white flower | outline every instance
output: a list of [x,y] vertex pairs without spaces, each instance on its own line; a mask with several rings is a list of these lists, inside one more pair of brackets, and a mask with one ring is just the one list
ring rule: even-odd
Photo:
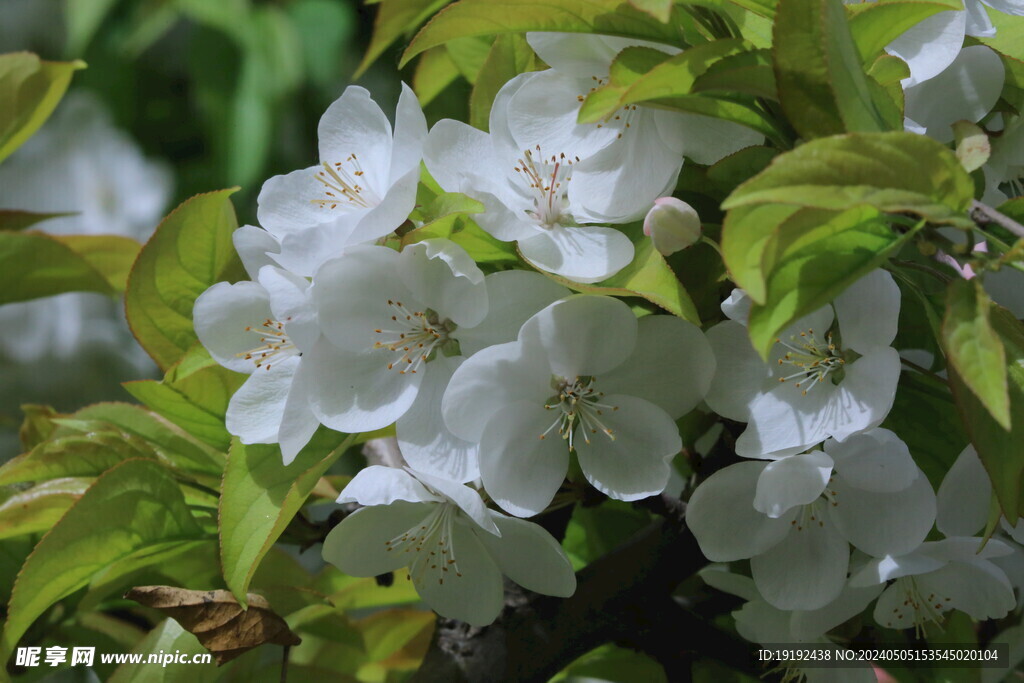
[[293,272],[311,276],[320,264],[342,252],[346,246],[371,242],[387,235],[403,223],[414,208],[423,140],[427,132],[425,119],[413,91],[403,84],[395,119],[394,133],[387,118],[365,89],[351,85],[325,112],[318,126],[320,165],[267,179],[258,198],[258,218],[260,223],[280,245],[279,253],[272,255],[276,261]]
[[886,51],[902,59],[910,66],[911,76],[901,83],[906,88],[917,85],[935,77],[952,64],[963,48],[965,36],[986,37],[994,36],[996,32],[986,12],[985,5],[1003,13],[1014,15],[1024,15],[1024,2],[1020,0],[964,0],[965,9],[961,11],[953,10],[943,11],[931,16],[912,27],[887,46]]
[[568,472],[570,450],[575,451],[584,475],[593,486],[615,499],[634,500],[662,492],[669,478],[669,461],[682,447],[674,420],[694,408],[704,395],[714,369],[713,356],[699,328],[674,316],[653,315],[637,320],[627,305],[613,298],[578,295],[558,301],[533,316],[523,325],[517,341],[485,348],[466,361],[453,375],[442,404],[445,421],[453,433],[468,441],[480,443],[481,477],[490,496],[505,510],[520,517],[537,514],[548,505]]
[[342,492],[337,502],[356,502],[366,506],[344,519],[324,540],[323,557],[349,575],[374,576],[408,566],[411,579],[421,598],[438,613],[479,627],[492,623],[503,607],[502,573],[529,591],[566,598],[575,592],[576,579],[572,566],[559,544],[541,526],[487,509],[479,494],[470,487],[417,472],[375,466],[362,469]]
[[830,437],[840,440],[880,424],[891,408],[901,367],[898,353],[889,346],[895,337],[900,304],[900,291],[888,273],[876,270],[852,285],[831,304],[797,321],[779,336],[768,363],[761,360],[750,343],[743,321],[724,321],[707,332],[717,360],[717,371],[706,399],[712,410],[727,418],[748,422],[748,427],[737,441],[736,452],[745,457],[767,458],[800,452]]
[[195,302],[193,314],[196,333],[213,358],[226,368],[251,375],[231,398],[226,415],[226,426],[229,432],[240,437],[243,443],[280,443],[285,465],[290,463],[316,430],[318,422],[310,410],[307,398],[309,382],[299,371],[303,364],[302,356],[313,348],[320,335],[315,312],[310,301],[309,284],[305,279],[273,266],[264,266],[259,272],[258,282],[218,283],[206,290]]
[[907,129],[913,132],[924,133],[942,142],[950,142],[954,137],[952,124],[960,120],[979,121],[990,112],[1002,92],[1005,69],[999,56],[991,49],[981,44],[962,49],[949,66],[929,80],[905,89],[905,122]]
[[1011,555],[1012,549],[999,539],[990,539],[986,544],[979,538],[953,536],[939,541],[923,543],[912,551],[901,555],[888,555],[868,561],[851,579],[851,586],[872,586],[892,581],[879,598],[874,611],[875,621],[882,626],[900,630],[912,627],[920,634],[928,623],[941,624],[947,611],[957,609],[978,620],[1001,618],[1017,605],[1013,590],[1004,572],[991,559]]
[[654,205],[646,215],[643,226],[644,234],[650,237],[656,249],[666,256],[691,246],[701,239],[701,225],[699,216],[690,205],[674,197],[662,197],[654,200]]
[[742,148],[762,142],[763,136],[738,124],[714,118],[635,105],[625,106],[604,122],[577,125],[578,111],[587,94],[607,81],[612,60],[625,48],[639,46],[675,55],[679,50],[662,44],[598,35],[554,33],[527,33],[529,44],[552,69],[528,75],[509,101],[508,128],[513,140],[568,152],[580,146],[601,152],[583,160],[573,181],[587,187],[585,206],[588,210],[613,222],[641,217],[656,197],[667,195],[675,185],[684,155],[699,163],[708,165]]
[[[342,256],[323,265],[315,277],[312,294],[325,337],[309,355],[312,409],[324,425],[345,432],[373,431],[398,421],[397,433],[405,458],[417,469],[459,481],[477,478],[476,445],[454,437],[446,429],[440,413],[440,397],[461,359],[452,357],[511,339],[523,321],[539,309],[566,294],[567,290],[536,273],[509,271],[485,277],[464,249],[447,240],[429,240],[406,247],[402,252],[375,246],[353,247]],[[500,294],[489,298],[488,289]]]
[[825,450],[780,458],[770,463],[741,462],[715,473],[697,488],[689,504],[686,518],[706,557],[716,562],[750,558],[753,578],[762,596],[778,609],[817,609],[838,597],[846,580],[850,543],[870,554],[906,553],[918,546],[929,533],[935,518],[935,497],[925,476],[917,468],[899,438],[886,430],[875,430],[842,443],[827,441]]
[[[835,600],[815,610],[781,610],[768,604],[758,591],[755,583],[749,577],[730,573],[721,565],[711,565],[698,573],[708,586],[742,598],[747,601],[739,610],[733,612],[737,631],[743,638],[755,643],[811,643],[821,647],[840,649],[825,635],[831,630],[860,614],[881,591],[881,586],[857,587],[845,586]],[[872,667],[866,663],[857,668],[800,668],[801,661],[782,662],[786,669],[783,680],[805,680],[809,683],[874,683],[876,679]]]
[[633,259],[633,244],[623,233],[612,228],[580,224],[604,221],[602,217],[586,209],[591,197],[584,195],[587,188],[574,181],[577,164],[590,150],[560,151],[530,143],[519,144],[508,135],[504,119],[511,94],[524,80],[519,76],[504,86],[497,96],[492,110],[489,135],[455,120],[442,120],[431,129],[425,148],[425,162],[430,173],[445,190],[461,192],[477,199],[485,205],[486,211],[473,217],[482,228],[501,241],[516,241],[524,258],[538,268],[580,282],[598,282],[619,271]]

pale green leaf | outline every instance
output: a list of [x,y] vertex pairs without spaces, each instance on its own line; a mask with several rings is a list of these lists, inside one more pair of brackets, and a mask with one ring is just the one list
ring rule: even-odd
[[94,480],[87,478],[62,478],[44,482],[25,490],[15,492],[0,504],[0,540],[15,536],[45,532],[56,524],[72,504],[78,500]]
[[65,92],[75,71],[86,67],[82,61],[64,62],[46,62],[29,52],[0,55],[0,162],[28,139],[48,118]]
[[6,662],[24,631],[51,605],[85,586],[93,576],[111,564],[150,548],[189,541],[200,537],[201,531],[187,508],[178,485],[162,466],[142,460],[130,460],[112,469],[99,478],[39,543],[22,568],[15,583],[0,644],[0,659]]

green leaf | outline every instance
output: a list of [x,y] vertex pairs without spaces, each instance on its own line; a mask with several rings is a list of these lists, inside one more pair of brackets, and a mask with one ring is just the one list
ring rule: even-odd
[[139,244],[130,238],[115,236],[52,236],[35,232],[0,232],[0,304],[39,298],[71,291],[89,291],[112,295],[124,291],[129,268],[139,250]]
[[0,55],[0,162],[28,139],[48,118],[67,89],[74,71],[85,68],[85,63],[80,61],[66,62],[48,62],[31,53],[21,52]]
[[1015,523],[1021,510],[1021,486],[1024,473],[1024,449],[1020,448],[1024,440],[1024,326],[1006,309],[994,305],[990,310],[990,323],[1002,344],[1005,354],[1008,384],[1011,431],[1000,426],[953,366],[948,367],[949,383],[962,421],[988,473],[1003,512],[1011,524]]
[[318,592],[326,594],[330,603],[338,609],[348,611],[369,608],[377,608],[418,602],[420,598],[408,576],[405,567],[394,572],[394,583],[390,586],[380,586],[373,577],[363,578],[350,576],[342,573],[329,564],[316,579],[314,587]]
[[245,604],[247,589],[260,562],[299,510],[320,478],[353,441],[354,437],[321,430],[289,466],[284,466],[279,448],[275,445],[244,445],[236,438],[232,442],[224,475],[219,515],[221,558],[225,581],[239,602]]
[[954,155],[947,147],[927,137],[903,132],[850,134],[812,141],[777,157],[767,169],[739,187],[723,203],[724,210],[766,203],[779,203],[841,211],[859,205],[873,206],[882,211],[894,213],[909,212],[935,223],[969,227],[974,224],[964,214],[970,206],[974,191],[973,182]]
[[142,654],[142,663],[122,663],[108,680],[108,683],[211,683],[221,677],[221,673],[216,667],[195,665],[158,667],[145,663],[145,658],[154,653],[181,653],[186,656],[193,655],[209,654],[194,635],[186,631],[173,619],[167,618],[147,634],[130,652]]
[[890,43],[910,28],[927,18],[942,11],[963,9],[963,4],[958,0],[933,0],[908,2],[904,0],[881,0],[877,2],[847,5],[846,10],[849,14],[849,27],[861,59],[865,64],[872,60]]
[[301,46],[303,50],[307,76],[313,84],[326,89],[339,77],[347,56],[348,43],[356,27],[356,9],[348,5],[336,3],[331,0],[297,0],[286,7],[298,33],[302,36]]
[[74,55],[82,55],[100,25],[116,4],[118,0],[76,0],[66,4],[67,42],[68,53]]
[[376,613],[356,623],[362,633],[368,659],[374,661],[385,659],[399,650],[424,631],[431,628],[435,620],[434,615],[427,611],[406,609],[394,609]]
[[[140,439],[111,429],[103,431],[91,430],[87,433],[80,433],[57,437],[38,445],[31,450],[8,461],[0,467],[0,485],[27,482],[37,482],[68,477],[94,477],[99,476],[127,460],[140,458],[155,459],[153,451]],[[94,427],[102,429],[103,424],[89,423]]]
[[707,92],[724,94],[736,93],[775,100],[779,99],[769,50],[753,50],[728,56],[710,65],[706,71],[695,79],[691,87],[692,92],[697,93]]
[[756,350],[766,359],[780,331],[797,319],[829,303],[851,284],[879,266],[914,234],[913,229],[901,235],[890,229],[877,210],[867,207],[856,207],[829,217],[827,212],[803,209],[781,224],[765,247],[766,301],[752,305],[748,323],[749,334]]
[[445,48],[459,72],[471,85],[476,83],[478,75],[486,60],[491,48],[492,40],[486,37],[466,37],[453,39],[445,44]]
[[567,287],[580,292],[613,296],[639,296],[657,305],[671,313],[700,326],[700,319],[693,301],[661,254],[655,249],[651,240],[640,234],[634,245],[635,254],[632,262],[612,277],[595,284],[583,284],[549,273],[544,274]]
[[1011,423],[1005,352],[999,339],[992,327],[989,318],[990,299],[978,281],[957,280],[952,282],[949,288],[945,315],[942,327],[942,343],[948,360],[959,376],[986,408],[999,425],[1005,430],[1011,430]]
[[224,425],[223,417],[196,404],[180,391],[168,384],[154,380],[141,380],[122,383],[122,386],[134,397],[155,412],[204,442],[221,451],[226,451],[231,438]]
[[567,667],[564,672],[570,680],[591,679],[595,678],[610,683],[631,683],[642,680],[648,683],[668,683],[668,679],[662,666],[656,661],[642,653],[610,645],[603,645],[579,658]]
[[443,45],[425,52],[417,63],[413,77],[412,86],[420,103],[424,108],[460,76],[458,68]]
[[55,525],[71,505],[79,499],[92,482],[91,478],[63,478],[44,482],[24,491],[18,491],[0,503],[0,540],[15,536],[45,532]]
[[42,213],[8,209],[0,209],[0,231],[18,231],[26,229],[38,223],[54,218],[75,215],[75,212]]
[[50,606],[88,584],[91,578],[110,564],[159,546],[198,538],[202,534],[188,509],[177,484],[164,468],[154,463],[141,460],[130,460],[112,469],[99,478],[39,543],[22,568],[15,583],[0,644],[0,660],[6,661],[25,630]]
[[498,36],[494,41],[476,79],[470,99],[470,113],[469,124],[481,130],[487,131],[491,108],[496,94],[505,83],[517,75],[537,68],[537,60],[525,37],[519,34],[504,34]]
[[366,53],[353,75],[353,79],[358,79],[383,52],[399,38],[412,32],[425,22],[430,16],[449,3],[450,0],[382,0],[375,19],[371,41]]
[[808,139],[833,135],[848,131],[876,132],[888,129],[884,118],[875,105],[857,48],[851,35],[843,5],[840,0],[780,0],[775,18],[774,35],[775,70],[780,102],[789,121],[801,136]]
[[140,253],[129,278],[126,294],[126,311],[129,324],[135,338],[164,371],[182,356],[197,340],[192,323],[192,310],[195,298],[218,281],[244,278],[244,273],[232,243],[232,234],[238,225],[229,197],[237,188],[198,195],[187,200],[165,218]]
[[440,11],[415,37],[403,55],[399,67],[403,66],[417,54],[456,38],[533,31],[548,31],[603,34],[642,39],[678,45],[681,37],[678,26],[662,23],[648,14],[636,9],[623,0],[507,0],[497,4],[490,0],[461,0]]
[[673,7],[673,0],[629,0],[630,4],[634,7],[650,15],[662,23],[667,23],[670,19]]
[[712,65],[725,57],[742,53],[747,49],[742,40],[730,38],[718,40],[702,44],[670,57],[661,51],[645,47],[628,48],[619,53],[610,67],[608,84],[592,92],[581,107],[579,117],[580,123],[592,123],[605,119],[625,105],[689,95],[697,78],[706,72]]

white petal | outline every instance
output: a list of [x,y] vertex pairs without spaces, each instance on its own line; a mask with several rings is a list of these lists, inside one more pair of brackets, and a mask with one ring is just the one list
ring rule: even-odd
[[402,552],[388,552],[385,542],[397,537],[420,524],[434,508],[435,503],[413,503],[400,501],[393,504],[363,508],[348,516],[328,534],[324,541],[322,553],[325,560],[351,576],[367,577],[376,576],[405,566],[410,561],[410,555]]
[[984,560],[970,560],[952,563],[934,572],[918,578],[922,594],[927,595],[933,592],[946,608],[953,608],[964,612],[976,620],[997,619],[1003,617],[1017,605],[1013,589],[1004,573],[992,563]]
[[738,288],[734,288],[728,297],[721,303],[720,307],[722,311],[729,319],[746,326],[752,304],[750,297],[742,290]]
[[475,326],[486,316],[488,305],[487,289],[483,284],[484,276],[470,256],[458,245],[446,239],[435,239],[412,244],[403,250],[398,273],[410,292],[414,292],[416,297],[440,315],[460,325]]
[[403,501],[415,503],[437,503],[444,502],[443,498],[430,493],[414,476],[402,469],[382,466],[369,466],[359,471],[343,489],[337,499],[338,503],[358,503],[363,506],[377,506],[388,505],[396,501]]
[[748,558],[762,553],[781,541],[789,532],[791,516],[775,519],[770,518],[754,509],[753,502],[757,481],[766,464],[758,462],[741,462],[718,471],[697,487],[687,507],[687,523],[697,540],[704,555],[711,561],[730,561]]
[[832,414],[831,402],[838,389],[827,382],[814,387],[812,393],[802,395],[801,390],[789,384],[776,384],[770,391],[757,395],[750,404],[750,420],[746,429],[737,441],[736,452],[743,457],[762,458],[781,451],[795,449],[802,450],[822,441],[829,436],[828,419]]
[[978,45],[964,48],[949,67],[926,83],[907,89],[905,93],[906,115],[927,128],[928,135],[944,142],[952,140],[953,134],[950,125],[959,120],[964,119],[974,122],[978,121],[988,113],[995,104],[1002,90],[1005,72],[1004,67],[998,55],[986,46]]
[[871,560],[853,574],[849,584],[854,587],[864,587],[884,584],[888,581],[902,577],[926,573],[942,567],[946,562],[916,552],[897,557],[887,556]]
[[414,170],[418,173],[424,143],[428,133],[426,120],[417,97],[411,88],[403,82],[402,90],[397,107],[390,169],[390,184],[394,185],[400,177]]
[[598,376],[616,367],[628,358],[636,344],[637,320],[627,305],[618,299],[601,296],[575,295],[550,305],[529,319],[522,327],[519,338],[523,344],[538,346],[544,350],[552,373],[565,378],[573,378],[586,375]]
[[789,625],[791,613],[774,607],[760,598],[746,603],[738,610],[732,613],[736,623],[737,632],[744,638],[752,642],[765,643],[786,643],[795,641],[790,632]]
[[284,413],[286,402],[295,372],[300,362],[300,358],[292,357],[275,364],[269,369],[262,369],[252,374],[230,399],[225,418],[225,426],[230,433],[240,437],[241,441],[246,444],[261,443],[276,443]]
[[512,402],[525,400],[540,406],[553,392],[551,385],[551,372],[541,349],[535,346],[525,346],[517,341],[486,348],[465,361],[453,374],[442,401],[442,411],[446,425],[456,436],[471,442],[479,442],[487,423]]
[[708,405],[715,412],[729,419],[746,422],[750,420],[750,405],[769,384],[771,370],[754,349],[749,339],[746,327],[738,322],[729,320],[712,327],[707,333],[707,338],[715,355],[715,373],[705,398]]
[[936,526],[945,536],[971,536],[984,528],[988,519],[992,489],[990,480],[973,446],[969,444],[960,454],[944,478],[939,488],[937,496],[938,508]]
[[457,560],[457,573],[453,570],[447,571],[441,579],[436,576],[441,571],[424,568],[420,576],[416,566],[430,561],[422,557],[411,571],[416,590],[427,605],[443,616],[464,621],[473,626],[485,626],[493,622],[501,611],[503,604],[503,590],[501,573],[497,565],[477,536],[467,525],[455,523],[452,527],[452,552]]
[[[554,32],[527,32],[526,37],[531,47],[544,62],[561,72],[587,78],[593,76],[604,77],[618,52],[625,47],[607,40],[607,36]],[[626,42],[623,38],[618,41]]]
[[539,525],[523,520],[507,516],[491,511],[494,521],[501,533],[500,538],[489,534],[478,535],[504,574],[523,587],[541,594],[569,598],[576,590],[576,577],[571,564],[561,547],[553,537]]
[[620,500],[635,500],[662,493],[668,481],[671,458],[681,450],[682,443],[676,423],[660,408],[648,401],[620,394],[612,394],[602,397],[601,402],[618,409],[604,409],[598,419],[612,431],[612,439],[594,427],[588,430],[581,423],[574,436],[574,445],[583,473],[594,487],[611,497]]
[[621,393],[640,397],[660,407],[673,419],[677,419],[695,408],[708,392],[715,370],[715,358],[709,341],[698,327],[677,317],[668,315],[650,315],[638,320],[636,347],[626,361],[600,378],[600,389],[606,393]]
[[718,590],[741,598],[747,601],[760,600],[760,595],[757,591],[752,579],[746,576],[728,571],[728,564],[710,564],[697,573],[707,585]]
[[569,190],[570,207],[579,220],[587,222],[628,222],[642,217],[656,198],[668,195],[675,185],[684,160],[661,135],[653,111],[642,107],[633,112],[629,128],[623,130],[622,137],[595,154],[575,164]]
[[577,282],[586,283],[598,282],[612,276],[631,262],[634,255],[634,246],[623,233],[615,229],[595,226],[569,227],[554,226],[551,230],[539,232],[526,239],[520,239],[519,248],[524,258],[539,269],[560,275]]
[[[683,154],[699,164],[710,165],[746,147],[760,144],[765,140],[763,135],[751,129],[733,122],[696,114],[680,113],[674,118],[676,125],[680,128],[683,141]],[[660,117],[659,122],[659,129],[663,131],[669,117]]]
[[458,507],[466,517],[489,535],[501,535],[488,509],[485,505],[481,496],[475,489],[457,482],[411,470],[411,474],[419,478],[422,483],[444,496]]
[[462,358],[441,356],[430,362],[416,398],[411,407],[396,423],[396,433],[403,457],[416,470],[461,483],[479,478],[478,447],[476,443],[460,439],[450,432],[445,424],[441,409],[443,396],[453,373],[462,362]]
[[865,352],[864,356],[846,367],[846,374],[824,416],[829,434],[841,441],[855,433],[875,427],[884,420],[893,404],[901,366],[898,352],[890,347],[878,347]]
[[393,232],[406,221],[416,204],[416,195],[419,179],[419,167],[417,166],[395,179],[382,198],[379,204],[361,215],[357,224],[347,238],[346,244],[356,244],[369,243],[386,236]]
[[326,427],[348,433],[356,433],[380,429],[393,423],[407,411],[414,401],[424,372],[400,374],[396,369],[389,371],[386,366],[387,359],[374,352],[355,354],[339,349],[322,338],[311,352],[303,356],[304,363],[310,364],[310,370],[317,378],[310,390],[309,403],[315,415]]
[[989,559],[1011,555],[1016,550],[1012,545],[997,538],[991,538],[987,542],[978,537],[948,537],[939,541],[924,543],[916,553],[946,561],[964,561],[976,559]]
[[387,189],[392,146],[392,128],[387,118],[365,88],[349,85],[338,99],[331,104],[322,116],[318,125],[319,152],[321,161],[330,164],[346,161],[351,155],[355,155],[364,173],[359,182],[368,185],[380,198]]
[[257,369],[253,360],[244,358],[245,353],[261,345],[259,330],[264,321],[273,317],[267,292],[259,283],[244,281],[233,284],[222,282],[214,284],[197,298],[193,310],[193,319],[198,338],[214,359],[221,365],[237,372],[252,373]]
[[829,486],[835,496],[830,512],[839,530],[850,543],[869,554],[878,557],[886,555],[898,556],[912,551],[922,543],[931,529],[935,518],[935,496],[930,484],[923,473],[919,473],[914,482],[902,491],[886,493],[868,491],[850,486],[843,477],[837,476]]
[[755,583],[767,602],[782,610],[813,610],[824,606],[838,597],[845,583],[849,558],[849,546],[828,521],[823,508],[817,510],[813,518],[801,512],[789,534],[779,543],[766,552],[751,559],[751,570]]
[[338,216],[337,220],[321,224],[307,229],[290,232],[281,238],[278,253],[269,254],[276,264],[293,273],[305,276],[313,276],[323,263],[344,253],[344,249],[352,237],[352,233],[363,213],[352,213]]
[[255,280],[261,267],[273,263],[268,253],[276,253],[280,251],[280,244],[270,233],[263,229],[250,225],[246,225],[239,228],[232,233],[233,244],[250,278]]
[[794,507],[811,503],[821,495],[832,473],[832,459],[822,451],[813,451],[809,453],[780,458],[769,463],[759,477],[754,502],[754,508],[772,518],[777,518]]
[[996,34],[996,30],[992,23],[981,1],[975,0],[965,0],[964,5],[967,16],[965,28],[965,34],[976,37],[991,37]]
[[900,290],[889,273],[879,268],[858,280],[836,298],[834,304],[842,337],[842,346],[864,353],[873,346],[887,346],[891,344],[896,334],[900,308]]
[[[317,273],[312,290],[313,301],[318,313],[322,331],[329,339],[340,347],[352,352],[370,351],[380,335],[374,330],[386,327],[397,310],[388,302],[401,302],[410,311],[417,311],[418,301],[395,275],[403,265],[399,253],[384,247],[364,246],[350,249],[344,256],[325,263]],[[381,349],[380,354],[389,353]]]
[[339,219],[343,220],[352,213],[362,211],[347,203],[341,203],[333,210],[322,207],[314,201],[325,199],[325,186],[316,180],[318,173],[323,169],[319,166],[313,166],[283,175],[277,175],[265,181],[257,199],[257,217],[260,224],[274,236],[279,239],[309,227],[332,222]]
[[1000,12],[1011,15],[1020,16],[1024,16],[1024,3],[1019,0],[983,0],[986,5]]
[[523,323],[533,315],[555,301],[570,295],[571,291],[539,273],[520,270],[508,270],[487,275],[485,281],[488,293],[488,309],[486,317],[476,326],[458,328],[453,335],[459,342],[462,355],[469,356],[489,346],[514,341]]
[[958,55],[962,47],[965,33],[966,13],[961,11],[943,11],[929,17],[909,29],[887,46],[886,50],[906,62],[910,68],[911,76],[901,84],[906,88],[930,79],[942,72]]
[[822,637],[829,631],[863,612],[870,602],[878,596],[883,588],[882,585],[864,587],[845,587],[836,600],[817,610],[794,611],[791,616],[790,628],[794,636],[802,640],[810,640]]
[[308,400],[308,393],[312,386],[312,380],[309,374],[309,366],[299,362],[286,402],[278,434],[278,439],[283,458],[283,464],[287,466],[292,462],[300,451],[307,445],[319,426],[319,421],[313,413]]
[[853,435],[841,442],[831,439],[825,443],[824,448],[834,461],[836,470],[847,483],[861,489],[879,492],[894,492],[903,490],[911,484],[918,475],[918,469],[905,443],[894,433],[886,429],[877,428]]
[[481,479],[488,493],[495,502],[511,514],[522,517],[532,516],[543,511],[561,485],[568,469],[569,454],[566,442],[553,429],[545,435],[554,419],[551,411],[546,410],[538,403],[520,401],[506,407],[488,423],[481,439],[480,456]]
[[472,194],[471,189],[489,189],[479,186],[481,181],[471,172],[478,169],[478,163],[494,157],[494,149],[488,134],[464,123],[449,119],[444,119],[432,126],[424,146],[424,162],[431,175],[445,191]]
[[570,159],[576,157],[587,158],[616,139],[616,128],[592,124],[577,124],[577,118],[581,103],[578,97],[587,95],[594,84],[589,76],[579,77],[552,69],[532,74],[521,83],[510,99],[505,114],[510,135],[521,149],[515,150],[519,153],[540,146],[540,155],[547,157],[564,153]]

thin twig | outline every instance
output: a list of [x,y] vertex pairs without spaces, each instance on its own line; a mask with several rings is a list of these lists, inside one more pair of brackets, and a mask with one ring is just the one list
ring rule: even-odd
[[993,208],[986,205],[974,199],[971,206],[970,216],[973,221],[982,226],[990,224],[995,224],[1009,231],[1019,238],[1024,238],[1024,225],[1014,220]]

